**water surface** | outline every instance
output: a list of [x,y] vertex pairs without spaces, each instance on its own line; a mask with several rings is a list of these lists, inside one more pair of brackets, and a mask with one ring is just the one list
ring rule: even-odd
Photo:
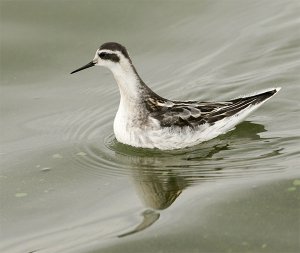
[[[298,252],[300,231],[299,202],[300,177],[299,168],[300,113],[299,100],[300,84],[300,5],[298,1],[75,1],[11,1],[1,0],[0,4],[1,50],[1,157],[0,186],[1,252],[13,253],[18,252],[82,252],[86,253],[115,252]],[[94,68],[72,75],[68,73],[91,60],[97,47],[108,41],[116,41],[126,45],[141,76],[156,92],[171,99],[223,100],[271,87],[281,86],[282,90],[232,132],[197,146],[181,150],[164,152],[131,148],[117,142],[113,134],[112,125],[119,101],[118,90],[110,72],[104,69]]]

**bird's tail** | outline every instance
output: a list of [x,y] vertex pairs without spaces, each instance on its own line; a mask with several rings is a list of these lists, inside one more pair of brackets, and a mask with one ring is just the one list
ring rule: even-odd
[[265,90],[251,94],[240,97],[229,101],[227,102],[233,102],[234,104],[239,103],[246,105],[253,105],[265,102],[277,93],[281,88],[282,87],[276,87],[278,88],[273,88]]
[[281,88],[272,88],[267,90],[266,90],[253,94],[240,97],[232,100],[226,101],[226,105],[220,109],[214,112],[210,115],[210,119],[209,123],[213,125],[211,128],[216,135],[225,133],[228,131],[233,130],[235,126],[241,122],[254,111],[258,108],[265,102],[277,93]]

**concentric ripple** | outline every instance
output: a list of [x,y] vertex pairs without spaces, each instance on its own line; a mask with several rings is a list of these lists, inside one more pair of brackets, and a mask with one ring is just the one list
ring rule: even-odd
[[78,166],[82,168],[87,172],[97,175],[118,176],[125,176],[129,175],[140,178],[140,180],[152,180],[145,175],[152,175],[164,178],[171,174],[174,176],[182,178],[192,184],[202,180],[208,180],[213,178],[234,177],[248,176],[249,174],[270,172],[280,170],[280,167],[273,166],[262,170],[258,164],[267,160],[281,155],[282,148],[277,145],[277,139],[264,139],[260,138],[259,133],[266,131],[262,125],[246,122],[239,125],[236,130],[212,140],[193,147],[180,150],[166,151],[136,148],[125,145],[120,143],[116,140],[112,131],[112,118],[109,112],[104,113],[102,110],[89,110],[81,111],[81,116],[68,123],[72,126],[68,128],[66,136],[72,141],[74,148],[72,155]]
[[[260,165],[283,155],[283,149],[280,144],[284,139],[270,138],[260,138],[261,134],[266,131],[263,125],[247,122],[238,125],[236,129],[224,135],[193,147],[179,150],[165,151],[135,148],[118,142],[113,133],[113,119],[116,109],[111,103],[107,102],[101,108],[95,105],[81,108],[73,111],[69,111],[26,122],[25,126],[45,134],[47,138],[52,140],[56,146],[64,146],[64,158],[68,159],[74,168],[83,173],[87,173],[98,176],[133,176],[142,180],[151,180],[151,176],[162,178],[173,176],[182,178],[190,184],[203,180],[209,180],[214,178],[235,177],[242,177],[251,174],[280,171],[280,166],[273,165],[262,169]],[[46,148],[45,144],[41,143],[42,147]],[[55,155],[59,151],[53,151]],[[42,141],[43,137],[38,139]]]

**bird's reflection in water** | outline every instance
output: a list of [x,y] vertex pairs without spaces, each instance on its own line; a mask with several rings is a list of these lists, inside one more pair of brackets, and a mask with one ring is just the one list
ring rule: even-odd
[[[149,227],[159,219],[160,215],[160,211],[170,207],[188,185],[195,184],[213,178],[219,178],[223,168],[215,167],[205,168],[200,163],[212,158],[216,154],[222,151],[230,149],[227,139],[260,139],[258,133],[266,131],[262,125],[248,122],[244,122],[237,127],[233,132],[229,133],[222,137],[212,140],[197,147],[184,150],[168,152],[148,152],[135,150],[126,155],[121,153],[115,154],[123,160],[126,159],[132,167],[132,173],[137,192],[146,208],[142,213],[143,218],[142,222],[133,229],[128,232],[119,235],[119,237],[127,236],[141,231]],[[196,160],[198,166],[193,166]]]

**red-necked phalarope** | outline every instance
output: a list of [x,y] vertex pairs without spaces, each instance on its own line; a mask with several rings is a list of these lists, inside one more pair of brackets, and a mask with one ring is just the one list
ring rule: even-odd
[[134,67],[127,51],[125,47],[115,42],[109,42],[102,45],[96,52],[94,59],[86,65],[72,72],[71,74],[93,66],[104,66],[111,70],[119,87],[120,93],[120,104],[114,122],[114,132],[118,141],[122,143],[137,147],[150,148],[155,148],[166,150],[177,149],[195,145],[214,138],[231,130],[247,116],[280,90],[280,88],[271,88],[262,92],[247,96],[244,96],[223,102],[174,101],[161,97],[151,90],[142,80]]

